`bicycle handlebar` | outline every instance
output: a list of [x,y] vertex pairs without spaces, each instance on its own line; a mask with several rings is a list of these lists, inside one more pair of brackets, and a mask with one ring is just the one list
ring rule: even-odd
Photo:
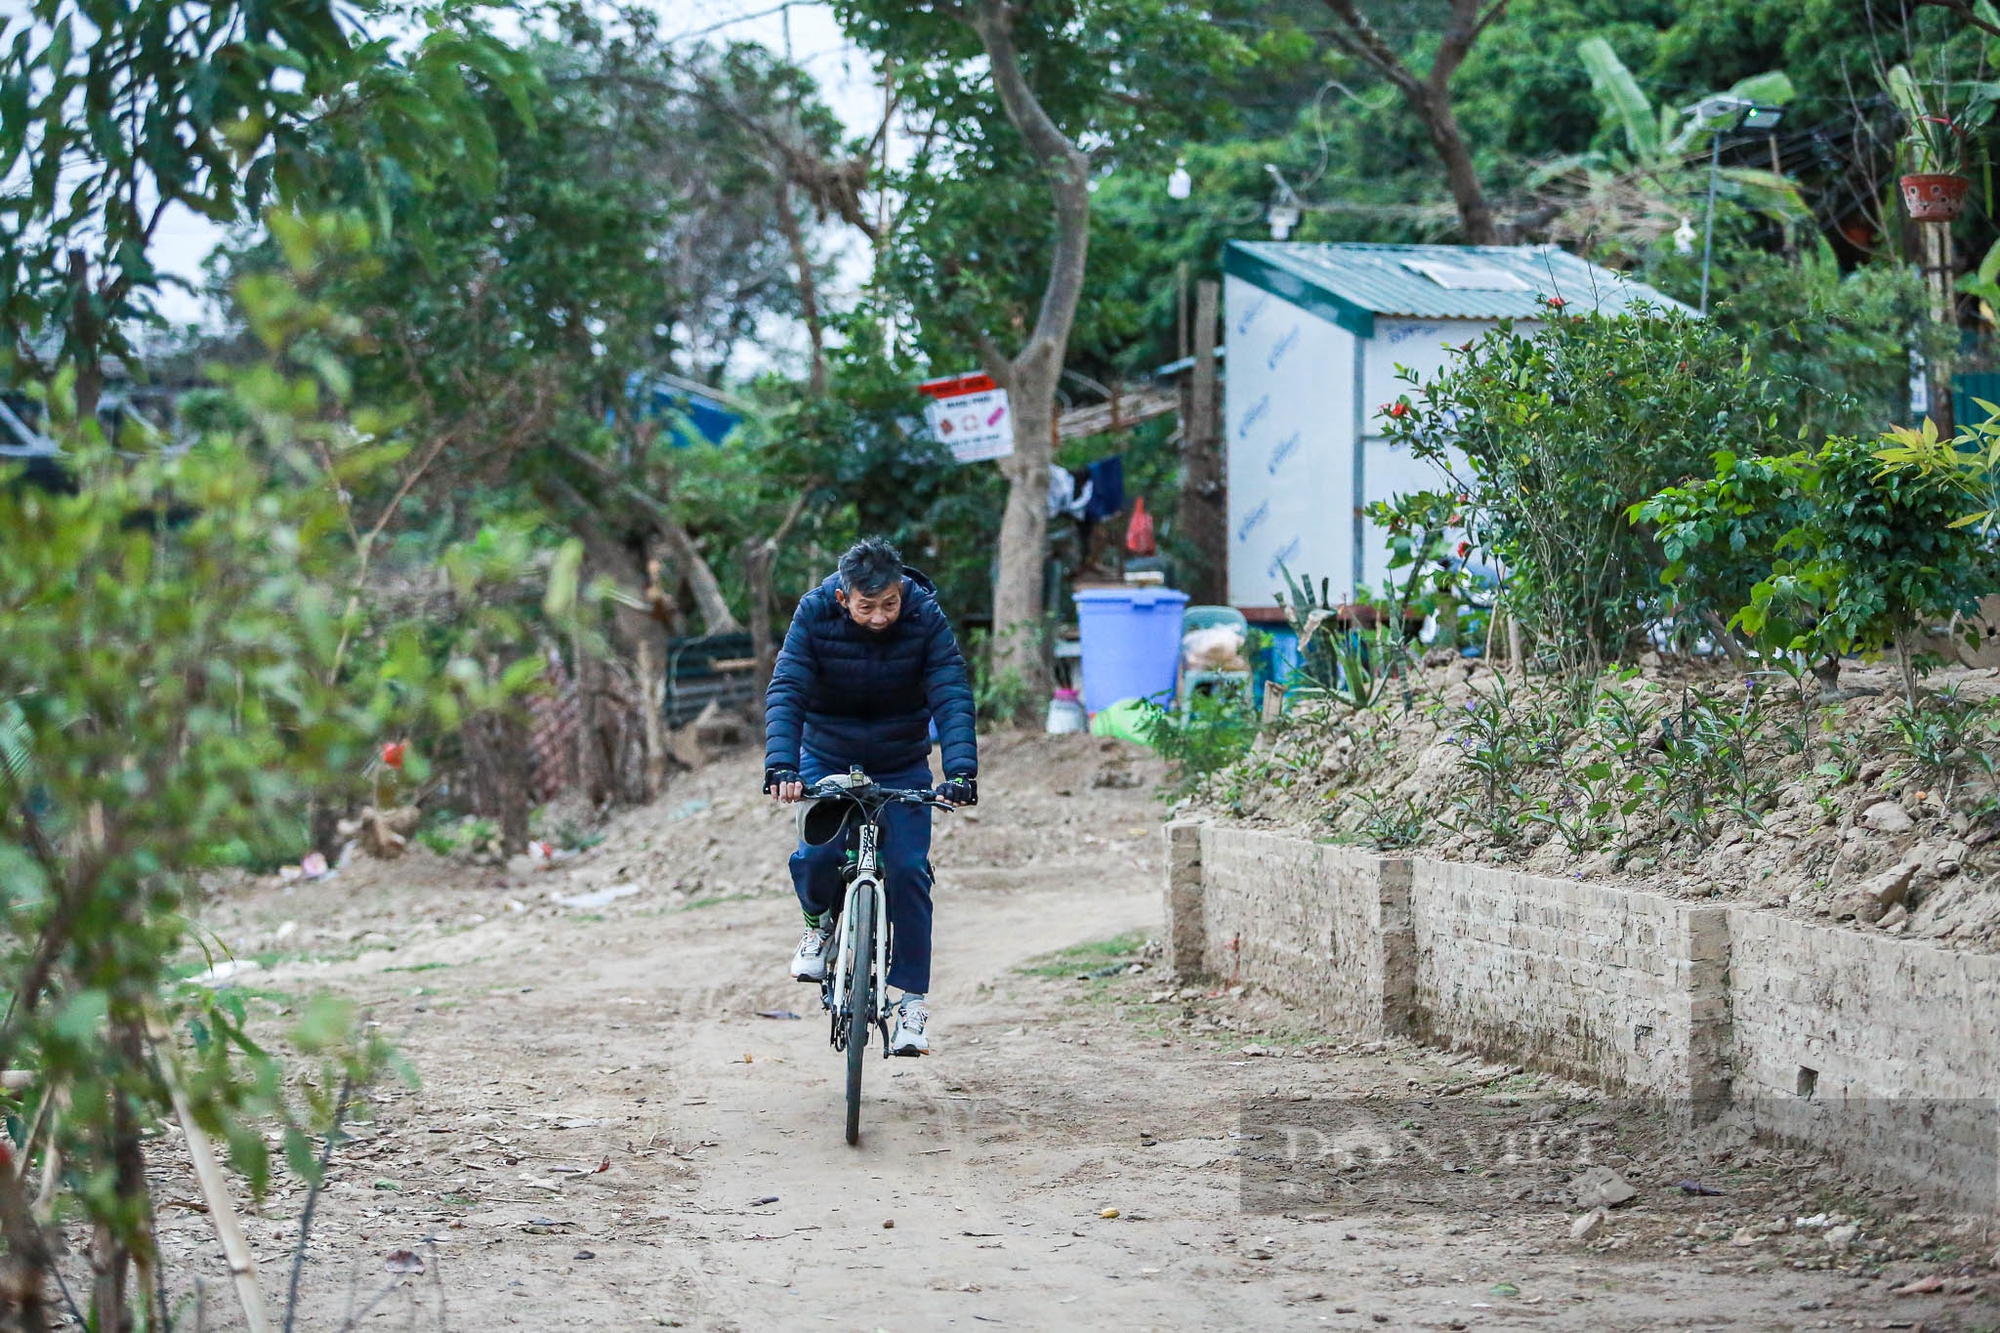
[[886,788],[870,782],[862,786],[843,785],[838,776],[829,775],[807,789],[807,799],[849,798],[859,803],[878,801],[883,804],[894,803],[906,803],[955,812],[959,807],[941,798],[931,788],[899,789]]

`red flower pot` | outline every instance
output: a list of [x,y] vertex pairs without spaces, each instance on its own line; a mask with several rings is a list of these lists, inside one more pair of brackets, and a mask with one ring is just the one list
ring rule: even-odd
[[1900,177],[1900,184],[1908,213],[1913,220],[1921,222],[1949,222],[1959,217],[1964,208],[1970,185],[1969,178],[1953,174],[1913,174]]

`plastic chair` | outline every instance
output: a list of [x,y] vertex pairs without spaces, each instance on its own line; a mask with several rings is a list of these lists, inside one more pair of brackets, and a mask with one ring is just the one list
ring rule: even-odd
[[[1181,712],[1184,718],[1191,712],[1193,696],[1201,687],[1222,688],[1240,691],[1247,702],[1252,698],[1252,672],[1248,670],[1183,670],[1179,698]],[[1183,620],[1183,639],[1190,633],[1200,630],[1225,627],[1236,630],[1247,646],[1249,624],[1242,612],[1233,607],[1218,605],[1187,606]]]

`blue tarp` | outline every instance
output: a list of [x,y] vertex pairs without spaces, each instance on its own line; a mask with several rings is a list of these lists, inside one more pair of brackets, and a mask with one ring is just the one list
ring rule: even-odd
[[627,393],[644,416],[673,421],[672,442],[681,448],[695,443],[697,438],[719,446],[743,419],[743,413],[722,394],[676,376],[650,376],[635,373],[628,381]]

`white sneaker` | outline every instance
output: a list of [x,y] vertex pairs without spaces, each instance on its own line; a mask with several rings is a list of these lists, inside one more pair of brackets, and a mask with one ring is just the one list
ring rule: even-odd
[[828,933],[819,927],[808,927],[804,932],[790,964],[791,975],[796,981],[816,983],[823,981],[827,974],[826,948],[828,941]]
[[928,1012],[926,1001],[905,998],[899,1002],[896,1012],[896,1021],[890,1039],[890,1052],[897,1056],[920,1056],[928,1053],[929,1047],[926,1031]]

